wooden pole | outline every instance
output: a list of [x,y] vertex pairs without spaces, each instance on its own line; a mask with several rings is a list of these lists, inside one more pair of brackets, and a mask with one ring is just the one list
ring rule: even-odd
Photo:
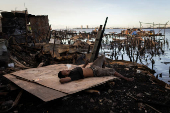
[[55,45],[56,34],[56,30],[55,33],[54,41],[53,50],[53,57],[54,59],[54,55]]
[[90,60],[90,62],[93,62],[98,56],[99,51],[101,44],[103,36],[103,34],[105,30],[106,25],[108,17],[106,17],[105,23],[103,29],[104,30],[100,30],[102,29],[102,25],[101,24],[97,34],[97,38],[96,38],[95,42],[92,53]]
[[26,33],[26,38],[25,36],[26,40],[26,45],[28,45],[28,38],[27,40],[28,36],[27,25],[27,10],[25,10],[25,21]]
[[95,60],[95,56],[97,49],[98,46],[100,42],[99,43],[100,39],[99,41],[100,37],[100,36],[102,32],[101,28],[102,30],[102,26],[101,24],[98,30],[97,36],[95,42],[92,53],[90,60],[90,62],[93,62]]

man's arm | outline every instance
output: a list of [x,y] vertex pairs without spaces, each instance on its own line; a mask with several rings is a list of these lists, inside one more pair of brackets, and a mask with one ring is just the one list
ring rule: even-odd
[[71,78],[69,77],[64,77],[66,78],[61,78],[60,81],[61,84],[63,84],[71,81]]
[[85,63],[82,67],[83,68],[85,68],[89,62],[88,58]]

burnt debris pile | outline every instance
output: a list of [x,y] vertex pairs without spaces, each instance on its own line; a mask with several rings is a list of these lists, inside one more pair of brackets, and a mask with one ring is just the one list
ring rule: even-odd
[[[128,82],[124,80],[118,80],[120,79],[113,80],[104,84],[75,94],[56,100],[46,103],[42,104],[42,101],[37,99],[30,94],[26,94],[29,99],[24,98],[22,98],[20,102],[20,106],[18,109],[19,112],[27,113],[32,112],[38,113],[39,112],[58,112],[62,113],[69,112],[80,112],[85,113],[89,112],[110,113],[121,113],[119,112],[125,113],[129,112],[130,113],[137,113],[135,112],[141,113],[145,112],[152,113],[158,112],[160,113],[164,113],[169,112],[169,101],[170,103],[169,97],[170,91],[167,89],[163,87],[157,82],[153,82],[152,77],[153,76],[148,76],[145,72],[141,72],[137,71],[139,69],[132,67],[134,66],[121,65],[120,63],[116,62],[110,62],[110,64],[106,67],[114,68],[120,73],[125,76],[128,77],[134,77],[136,81],[130,82]],[[31,101],[29,100],[35,98],[35,100]],[[149,68],[148,71],[149,73]]]
[[[170,94],[169,85],[157,79],[154,75],[154,70],[147,67],[148,66],[137,64],[139,61],[143,64],[143,60],[150,60],[153,65],[154,63],[152,56],[165,53],[162,47],[166,44],[169,45],[167,39],[160,33],[156,34],[152,31],[147,32],[135,29],[133,31],[127,30],[123,31],[119,34],[115,33],[108,34],[104,34],[104,30],[107,22],[107,18],[102,31],[102,24],[97,32],[96,29],[89,33],[83,32],[77,32],[69,30],[53,30],[49,24],[47,15],[36,15],[28,14],[27,10],[23,11],[1,12],[2,17],[0,17],[0,29],[0,45],[0,112],[19,112],[23,113],[38,112],[91,112],[108,112],[112,113],[116,112],[118,113],[123,112],[127,113],[138,112],[169,112]],[[97,56],[99,52],[100,46],[104,47],[110,44],[107,48],[113,51],[107,55],[112,59],[107,59],[107,67],[113,68],[126,77],[134,77],[134,82],[129,82],[119,79],[113,80],[99,86],[54,100],[50,102],[46,103],[27,92],[23,90],[2,76],[16,71],[32,68],[36,68],[54,64],[76,64],[78,65],[83,64],[85,59],[91,59],[92,62]],[[130,61],[123,61],[125,53],[129,57]],[[31,82],[20,77],[16,77],[16,79]],[[106,38],[106,42],[102,41],[103,36]],[[108,39],[109,37],[113,38],[109,43]],[[149,56],[145,56],[145,54],[149,54]],[[117,59],[121,56],[121,60]],[[124,36],[124,39],[119,38]]]

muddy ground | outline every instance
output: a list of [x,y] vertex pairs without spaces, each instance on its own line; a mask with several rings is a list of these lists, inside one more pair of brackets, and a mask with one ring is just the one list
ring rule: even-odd
[[[111,65],[107,65],[107,67],[115,68],[118,72],[127,77],[134,77],[135,80],[131,82],[128,82],[124,80],[117,79],[98,86],[90,89],[99,91],[101,93],[87,93],[86,91],[82,91],[78,93],[65,97],[51,101],[46,103],[34,96],[25,91],[24,91],[20,101],[16,107],[9,111],[9,113],[81,113],[79,112],[86,113],[95,113],[93,112],[102,113],[155,113],[159,112],[166,113],[170,112],[170,90],[166,89],[163,87],[150,81],[150,76],[141,73],[137,73],[133,68],[128,68],[122,65],[113,64]],[[1,107],[0,105],[1,110],[7,109],[11,106],[10,101],[14,101],[20,89],[16,89],[18,90],[11,91],[5,96],[1,96]],[[10,82],[2,76],[1,72],[1,86],[9,84]],[[4,100],[10,102],[6,105],[3,104]],[[7,89],[3,89],[4,90],[10,91]],[[10,72],[11,70],[6,71]]]

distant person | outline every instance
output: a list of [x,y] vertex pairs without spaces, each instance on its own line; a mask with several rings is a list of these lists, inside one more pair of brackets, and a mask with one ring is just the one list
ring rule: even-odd
[[114,76],[124,79],[128,81],[132,81],[134,80],[133,78],[129,78],[125,77],[117,72],[112,68],[105,68],[105,56],[103,55],[99,57],[93,62],[93,63],[90,67],[86,68],[85,68],[88,63],[89,63],[88,59],[82,67],[77,67],[71,70],[63,70],[58,73],[58,77],[60,78],[60,81],[62,84],[65,83],[76,80],[83,79],[87,77],[95,77],[110,76]]

